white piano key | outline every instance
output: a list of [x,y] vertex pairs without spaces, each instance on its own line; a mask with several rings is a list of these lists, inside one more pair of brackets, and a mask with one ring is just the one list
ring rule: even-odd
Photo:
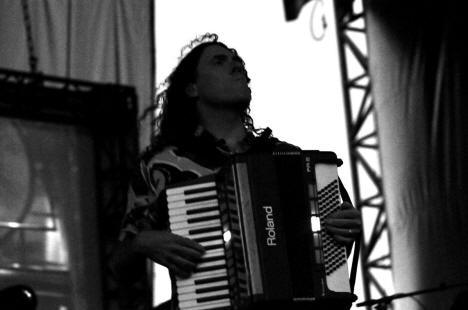
[[214,236],[222,236],[222,230],[219,226],[219,230],[214,231],[210,231],[196,234],[190,234],[191,238],[202,238]]
[[[193,273],[190,278],[185,279],[177,278],[177,286],[195,285],[195,281],[203,279],[222,277],[227,275],[227,266],[226,268],[222,268],[214,270],[208,271],[197,272]],[[224,249],[222,248],[208,251],[203,255],[201,263],[196,267],[199,268],[214,266],[223,266],[227,265],[227,261],[224,257],[225,256]],[[224,256],[217,260],[207,262],[203,262],[203,258],[219,257],[217,256]]]
[[[180,295],[178,296],[179,304],[180,305],[184,303],[184,301],[189,301],[196,300],[201,298],[218,296],[222,295],[229,294],[229,289],[224,289],[222,290],[216,291],[199,294],[186,294]],[[205,302],[199,302],[199,304],[203,304]],[[207,304],[211,301],[206,301]]]
[[195,281],[209,279],[211,279],[219,277],[227,276],[227,269],[221,269],[217,270],[205,272],[194,273],[191,277],[185,279],[177,278],[177,279],[176,283],[177,287],[187,286],[187,285],[191,286],[195,286]]
[[218,199],[216,198],[210,197],[206,197],[209,199],[200,201],[192,202],[188,203],[184,200],[168,203],[168,209],[171,210],[180,208],[185,209],[191,207],[200,206],[213,203],[219,204]]
[[208,303],[209,302],[200,304],[196,302],[196,300],[190,303],[191,302],[186,302],[182,305],[179,304],[179,308],[182,310],[207,310],[215,308],[227,307],[231,305],[230,299],[229,298],[225,298],[225,299],[218,300]]
[[205,252],[202,257],[202,262],[204,258],[209,258],[218,256],[225,255],[225,251],[224,248],[220,248],[218,249],[210,250]]
[[227,263],[226,259],[222,258],[223,259],[213,261],[205,262],[203,262],[197,265],[197,268],[201,268],[215,266],[227,265]]
[[221,227],[221,223],[220,219],[213,219],[205,222],[191,223],[190,224],[183,222],[174,223],[170,223],[170,227],[171,231],[174,231],[180,229],[193,229],[202,228],[209,225],[214,224],[220,225],[218,226]]
[[225,285],[229,285],[229,283],[227,279],[225,280],[207,283],[191,286],[184,286],[177,289],[178,294],[183,294],[191,292],[195,292],[196,290],[201,289],[216,287]]
[[198,228],[193,225],[189,227],[181,227],[173,230],[171,226],[171,232],[179,235],[189,237],[203,234],[205,232],[199,233],[198,234],[197,229],[200,228],[205,229],[203,228],[209,229],[213,229],[218,228],[220,232],[222,229],[220,219],[215,222],[210,223],[212,224],[202,223],[206,225],[201,225]]
[[215,232],[211,232],[200,234],[188,236],[188,238],[192,240],[201,244],[201,243],[206,242],[212,240],[216,240],[224,238],[222,236],[222,235],[221,231],[217,231]]
[[[210,223],[211,227],[207,227],[196,225],[189,225],[185,223],[178,222],[178,223],[171,224],[171,232],[191,239],[196,238],[205,234],[211,233],[215,233],[221,235],[222,235],[222,229],[219,223]],[[176,226],[174,230],[174,226]]]
[[191,205],[184,208],[170,208],[169,206],[169,216],[175,216],[183,214],[187,214],[187,212],[192,212],[195,210],[204,209],[202,208],[217,207],[218,205],[218,201],[216,200],[210,200],[205,202],[198,204]]
[[207,228],[212,228],[213,230],[211,231],[193,232],[193,230],[189,228],[189,229],[184,228],[170,231],[174,234],[191,239],[207,237],[212,236],[222,236],[222,232],[221,227],[220,227],[216,225]]
[[207,246],[216,245],[224,244],[224,240],[222,238],[218,240],[209,241],[205,242],[200,242],[199,244],[205,247]]
[[229,288],[227,288],[225,284],[220,287],[213,287],[209,289],[211,290],[204,292],[197,292],[195,291],[199,288],[195,287],[194,286],[194,290],[189,292],[185,293],[178,294],[178,300],[181,301],[189,300],[199,298],[209,297],[222,295],[227,294],[229,294]]
[[167,196],[167,201],[169,202],[182,201],[186,201],[191,199],[214,196],[217,196],[217,191],[215,190],[209,190],[211,191],[202,192],[186,195],[180,194],[182,195],[177,195]]
[[167,195],[171,195],[186,192],[184,191],[200,189],[210,187],[214,187],[217,185],[216,184],[213,180],[212,182],[208,182],[195,184],[184,186],[171,188],[166,190]]
[[204,213],[194,214],[188,215],[190,216],[185,215],[175,216],[171,218],[171,222],[173,223],[182,222],[187,222],[187,224],[189,220],[201,219],[205,217],[207,217],[216,216],[220,214],[219,210],[213,210],[215,211],[211,211]]
[[217,248],[215,249],[209,250],[205,252],[201,258],[201,260],[200,264],[206,262],[223,259],[227,259],[225,258],[225,254],[226,256],[224,248]]

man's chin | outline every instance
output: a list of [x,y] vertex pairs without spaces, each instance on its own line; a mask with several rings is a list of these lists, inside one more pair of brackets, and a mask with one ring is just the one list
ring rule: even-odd
[[215,107],[219,109],[223,109],[235,111],[239,112],[243,112],[249,108],[250,106],[250,100],[241,100],[242,101],[221,102],[223,103],[214,104]]
[[242,101],[237,103],[236,105],[239,111],[243,112],[243,111],[247,110],[250,106],[250,99],[248,100]]
[[240,111],[244,111],[250,107],[251,98],[249,91],[249,94],[245,94],[245,96],[241,96],[243,97],[238,99],[240,100],[235,101],[233,105],[237,107]]

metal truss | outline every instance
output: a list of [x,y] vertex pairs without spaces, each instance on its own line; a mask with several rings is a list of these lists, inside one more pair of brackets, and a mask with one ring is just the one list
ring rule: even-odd
[[386,216],[380,162],[378,130],[374,104],[371,91],[371,84],[368,65],[366,28],[364,0],[350,1],[335,1],[335,8],[337,24],[337,32],[343,88],[345,109],[351,165],[351,170],[354,188],[355,205],[361,211],[364,224],[364,231],[361,243],[361,265],[364,299],[378,299],[388,295],[393,292],[393,286],[391,272],[391,257],[389,243],[389,233]]

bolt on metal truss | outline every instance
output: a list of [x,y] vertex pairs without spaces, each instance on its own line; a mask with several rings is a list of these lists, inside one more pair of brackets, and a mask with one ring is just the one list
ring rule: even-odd
[[335,8],[337,24],[337,32],[346,119],[347,125],[352,177],[354,188],[354,195],[356,207],[361,211],[364,224],[364,231],[361,243],[361,265],[364,299],[376,299],[387,296],[393,292],[393,286],[391,272],[391,259],[389,243],[390,236],[385,211],[385,205],[381,172],[377,122],[371,90],[371,84],[368,65],[366,27],[363,0],[357,0],[344,10],[339,1],[335,2]]

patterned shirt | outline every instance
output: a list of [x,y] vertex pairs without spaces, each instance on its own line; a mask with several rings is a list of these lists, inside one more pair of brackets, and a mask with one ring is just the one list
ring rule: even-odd
[[[195,135],[191,143],[182,147],[167,147],[161,151],[145,154],[140,161],[140,168],[129,189],[127,201],[127,210],[120,236],[120,241],[128,237],[134,235],[143,230],[167,230],[169,226],[165,188],[169,185],[184,181],[186,181],[217,172],[221,167],[227,163],[231,154],[223,140],[218,140],[208,132],[203,130]],[[248,132],[243,142],[247,145],[247,153],[260,152],[299,150],[296,146],[283,142],[271,136],[271,129],[266,129],[258,136]]]

